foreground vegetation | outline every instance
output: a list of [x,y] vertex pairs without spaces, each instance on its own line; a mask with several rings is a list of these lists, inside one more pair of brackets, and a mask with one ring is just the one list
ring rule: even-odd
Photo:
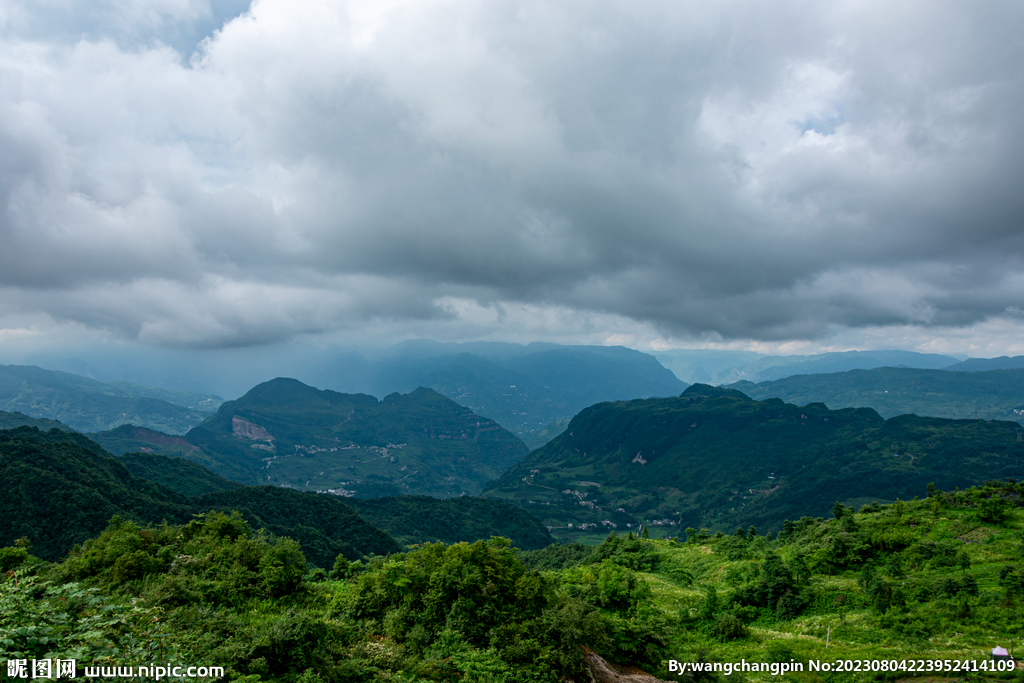
[[[144,528],[117,517],[99,537],[77,547],[58,565],[34,559],[25,542],[0,550],[0,569],[7,572],[0,593],[0,643],[10,657],[65,657],[132,664],[160,661],[225,666],[232,681],[585,681],[584,646],[617,664],[640,667],[665,679],[680,679],[667,669],[669,659],[693,662],[783,662],[928,659],[987,660],[992,646],[1017,647],[1024,623],[1024,546],[1022,540],[1024,485],[1005,480],[966,491],[929,490],[927,498],[855,510],[836,503],[831,519],[808,518],[788,522],[774,540],[750,528],[726,535],[691,529],[685,541],[614,535],[595,548],[572,544],[526,552],[513,550],[504,539],[449,545],[427,544],[399,553],[353,561],[340,556],[329,573],[308,564],[296,541],[252,530],[240,515],[209,511],[182,525]],[[828,673],[804,671],[787,674],[790,681],[896,680],[913,676],[899,672]],[[1021,673],[978,673],[966,678],[1024,681]],[[733,673],[729,680],[778,680],[766,672]],[[720,674],[686,672],[685,680],[714,680]]]

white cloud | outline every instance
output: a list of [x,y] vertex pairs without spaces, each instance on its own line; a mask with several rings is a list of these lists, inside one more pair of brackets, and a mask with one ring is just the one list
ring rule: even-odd
[[1004,312],[1020,303],[1019,267],[1022,248],[1020,82],[1013,67],[1024,55],[1012,35],[1023,11],[1011,4],[981,7],[929,2],[895,10],[850,3],[650,3],[306,2],[263,1],[209,33],[194,56],[179,38],[211,18],[236,16],[215,2],[101,3],[91,15],[48,13],[14,1],[0,7],[0,227],[0,281],[18,314],[95,327],[158,346],[235,346],[358,329],[427,330],[441,338],[511,338],[528,331],[550,339],[630,339],[637,345],[677,342],[801,344],[905,328],[967,344],[965,330],[1021,323]]

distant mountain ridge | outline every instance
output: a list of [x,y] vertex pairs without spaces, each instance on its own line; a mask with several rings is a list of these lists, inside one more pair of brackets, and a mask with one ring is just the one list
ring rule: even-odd
[[[444,343],[431,340],[410,340],[385,349],[360,352],[342,349],[309,347],[285,357],[261,355],[253,351],[239,352],[239,357],[253,359],[251,366],[239,366],[240,361],[202,359],[186,366],[134,357],[111,357],[98,364],[54,360],[63,368],[110,378],[132,379],[132,383],[114,381],[104,384],[78,375],[43,371],[66,379],[65,384],[81,381],[89,385],[89,393],[131,398],[159,399],[190,410],[212,415],[223,400],[205,394],[141,387],[138,381],[158,386],[195,387],[221,386],[223,395],[238,395],[274,376],[284,376],[339,393],[366,394],[381,398],[394,393],[406,394],[420,387],[431,388],[480,415],[494,420],[529,444],[542,443],[558,432],[558,426],[589,405],[600,401],[677,395],[687,386],[652,356],[630,348],[610,346],[570,346],[538,342],[525,345],[496,342]],[[203,420],[185,416],[159,418],[137,408],[88,406],[81,396],[60,413],[42,411],[40,400],[8,407],[32,416],[71,420],[74,429],[96,433],[129,423],[173,434],[183,434]]]
[[159,389],[122,382],[108,384],[77,375],[30,366],[0,366],[0,411],[19,412],[31,417],[56,420],[80,432],[98,432],[129,423],[154,429],[171,434],[183,434],[215,411],[222,401],[219,397]]
[[528,444],[541,436],[541,444],[555,434],[553,423],[566,422],[585,407],[601,401],[678,395],[687,385],[650,355],[626,347],[602,346],[566,346],[537,342],[525,345],[494,342],[444,343],[428,340],[411,340],[394,346],[373,361],[354,354],[326,365],[320,370],[318,383],[340,390],[382,396],[395,392],[405,393],[420,387],[430,388],[481,415],[493,419]]
[[742,381],[755,383],[779,379],[794,375],[834,373],[858,369],[871,369],[879,367],[908,367],[924,369],[943,369],[958,363],[958,359],[950,356],[897,350],[853,351],[794,356],[763,355],[752,352],[678,349],[656,353],[658,360],[685,381],[724,385]]
[[529,452],[524,444],[494,421],[484,418],[430,389],[421,388],[407,394],[392,394],[379,401],[372,396],[319,390],[293,379],[279,378],[256,386],[240,399],[224,403],[216,414],[186,434],[187,440],[201,451],[187,456],[227,479],[253,485],[266,484],[308,491],[330,491],[338,495],[366,497],[419,494],[447,497],[479,493],[485,482],[495,478]]
[[982,358],[971,358],[945,368],[944,369],[952,371],[980,371],[1014,369],[1020,369],[1024,368],[1024,356],[1016,356],[1012,357],[1004,356],[988,359]]
[[696,384],[677,398],[601,403],[584,410],[572,420],[567,431],[514,466],[486,490],[483,496],[518,502],[565,538],[586,528],[593,533],[640,523],[730,531],[739,525],[777,530],[784,519],[824,515],[835,500],[859,505],[868,496],[892,499],[917,495],[930,481],[947,490],[996,478],[1024,477],[1024,430],[1014,423],[901,416],[887,421],[870,408],[831,410],[819,402],[800,407],[774,399],[756,401],[738,391]]
[[740,391],[757,400],[776,398],[798,405],[822,403],[833,409],[870,407],[886,418],[907,414],[954,419],[990,419],[1024,421],[1024,369],[958,371],[883,367],[867,370],[853,370],[843,373],[799,375],[762,383],[740,382],[725,386]]

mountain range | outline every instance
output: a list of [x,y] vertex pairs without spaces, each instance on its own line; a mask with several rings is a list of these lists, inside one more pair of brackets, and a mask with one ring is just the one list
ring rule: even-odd
[[[280,374],[323,388],[351,394],[366,394],[380,398],[396,393],[408,393],[420,387],[430,388],[481,415],[494,420],[532,447],[538,447],[561,431],[570,418],[587,406],[600,401],[676,395],[688,386],[651,356],[625,347],[573,346],[539,343],[526,345],[491,342],[448,344],[426,340],[412,340],[370,355],[344,350],[312,349],[300,359],[283,360],[277,364]],[[0,366],[0,410],[19,411],[33,417],[58,420],[77,430],[94,433],[130,424],[176,435],[183,434],[214,412],[224,400],[217,396],[145,386],[122,381],[100,382],[88,377],[27,366]],[[181,378],[169,378],[125,360],[98,368],[72,364],[81,371],[109,377],[125,377],[181,387]],[[219,367],[182,369],[196,387],[205,385],[203,374],[218,377]],[[243,391],[270,378],[257,366],[247,374],[257,377]]]
[[561,431],[568,420],[585,407],[601,401],[676,395],[688,386],[650,355],[619,346],[567,346],[545,343],[517,344],[493,342],[443,343],[430,340],[409,340],[370,356],[352,352],[338,355],[325,354],[315,370],[298,368],[290,376],[337,391],[382,397],[395,393],[407,393],[421,387],[430,388],[482,416],[493,419],[535,449]]

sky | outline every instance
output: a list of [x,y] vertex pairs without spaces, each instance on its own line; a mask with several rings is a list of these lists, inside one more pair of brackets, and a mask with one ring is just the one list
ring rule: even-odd
[[1024,9],[1020,2],[869,2],[513,0],[226,1],[188,0],[0,0],[0,362],[94,349],[211,355],[315,345],[383,345],[410,338],[621,344],[644,350],[722,348],[787,354],[889,348],[980,357],[1024,354]]

